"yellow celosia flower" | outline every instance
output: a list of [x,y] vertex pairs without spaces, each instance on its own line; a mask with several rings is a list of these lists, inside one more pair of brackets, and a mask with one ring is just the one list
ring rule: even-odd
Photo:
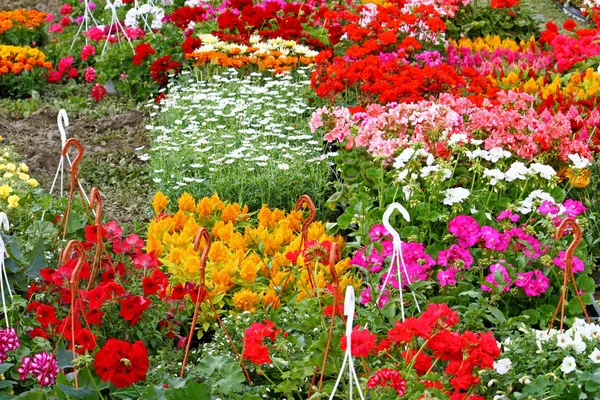
[[519,79],[519,77],[516,73],[512,72],[510,72],[506,77],[502,78],[502,83],[506,85],[515,85]]
[[4,184],[0,186],[0,198],[4,199],[3,200],[7,199],[10,194],[13,190],[11,187],[6,184]]
[[180,211],[194,211],[195,207],[195,202],[193,198],[189,193],[185,192],[184,192],[182,196],[178,199],[178,206]]
[[240,209],[240,205],[236,203],[232,203],[234,204],[229,204],[223,208],[221,217],[224,223],[230,222],[235,223],[241,214],[246,214],[248,211],[248,207],[244,205],[243,209]]
[[262,261],[256,253],[253,252],[243,260],[240,265],[240,276],[244,281],[249,282],[254,282],[257,276],[260,265]]
[[218,241],[213,243],[208,254],[208,259],[213,262],[220,263],[225,263],[231,256],[231,254],[223,243]]
[[266,292],[263,298],[263,303],[265,306],[265,308],[276,309],[280,306],[280,299],[275,290],[271,289]]
[[242,311],[256,312],[256,307],[260,302],[259,296],[250,289],[244,289],[236,293],[233,297],[233,301],[237,310]]
[[14,208],[18,207],[18,203],[20,199],[19,196],[15,195],[10,195],[7,200],[8,204],[8,208]]
[[538,87],[535,80],[536,79],[530,78],[528,82],[523,86],[524,91],[530,94],[536,93],[538,91]]
[[153,199],[152,206],[154,210],[155,214],[159,214],[164,211],[164,210],[169,202],[168,198],[160,191],[158,191],[155,195]]

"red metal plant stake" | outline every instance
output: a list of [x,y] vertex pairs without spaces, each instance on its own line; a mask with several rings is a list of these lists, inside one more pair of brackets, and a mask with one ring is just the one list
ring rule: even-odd
[[70,188],[67,206],[64,216],[60,223],[57,235],[54,242],[54,246],[55,246],[60,235],[61,228],[63,231],[63,240],[65,239],[68,225],[68,221],[73,198],[76,188],[79,193],[84,205],[87,214],[91,223],[92,220],[84,194],[79,182],[78,173],[78,163],[82,160],[84,153],[84,149],[80,142],[74,138],[70,138],[66,143],[62,151],[63,157],[66,157],[69,147],[72,145],[76,147],[78,151],[77,155],[71,166],[70,173],[71,176],[70,181]]
[[[72,253],[77,253],[78,261],[72,272],[70,280],[71,299],[69,312],[65,320],[70,320],[71,330],[71,340],[73,359],[77,357],[75,346],[75,321],[77,318],[77,311],[76,302],[82,310],[84,306],[82,297],[79,291],[79,277],[82,267],[86,260],[86,253],[81,243],[75,240],[70,240],[62,253],[61,260],[62,264],[67,263]],[[77,370],[74,365],[73,369],[74,373],[75,388],[78,388]],[[64,323],[57,342],[57,344],[64,335],[66,327]],[[82,313],[83,319],[87,328],[91,331],[89,324],[84,314]],[[56,352],[56,347],[54,350],[54,355]]]
[[89,280],[87,290],[90,290],[91,285],[95,280],[96,275],[102,264],[102,256],[104,255],[110,268],[114,271],[113,263],[109,254],[105,247],[102,235],[102,225],[101,221],[102,207],[102,199],[99,190],[95,187],[91,189],[90,196],[90,207],[95,209],[95,218],[96,240],[96,249]]
[[183,364],[181,370],[180,377],[183,378],[191,344],[191,341],[193,337],[201,303],[207,299],[220,326],[228,340],[240,362],[240,364],[246,376],[248,383],[251,384],[251,380],[242,358],[221,320],[210,298],[206,289],[205,277],[206,271],[206,260],[211,244],[211,238],[207,228],[201,227],[196,235],[194,243],[194,250],[198,252],[200,245],[201,239],[205,239],[205,244],[201,255],[199,268],[200,270],[200,282],[197,295],[192,323],[187,341]]
[[574,237],[572,242],[567,249],[565,255],[565,265],[563,285],[560,299],[550,324],[548,331],[549,332],[553,325],[557,317],[559,310],[561,311],[560,322],[560,332],[563,328],[567,288],[568,284],[568,281],[571,280],[577,297],[586,317],[588,323],[591,323],[584,304],[581,298],[574,274],[572,270],[573,264],[573,255],[582,238],[582,233],[580,228],[573,217],[566,217],[561,223],[558,228],[556,235],[556,240],[559,240],[563,236],[564,232],[568,226],[572,228]]

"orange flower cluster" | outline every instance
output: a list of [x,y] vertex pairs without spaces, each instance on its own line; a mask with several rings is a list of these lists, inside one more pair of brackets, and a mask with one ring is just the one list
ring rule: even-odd
[[46,68],[48,70],[52,68],[52,64],[48,61],[46,61],[44,53],[36,48],[15,46],[0,45],[0,77],[5,74],[12,74],[17,75],[24,71],[32,71],[34,67]]
[[0,11],[0,35],[13,28],[24,29],[35,29],[44,23],[47,15],[46,13],[35,10],[15,9],[17,10],[5,11]]
[[298,56],[282,56],[282,53],[278,51],[272,51],[269,53],[254,53],[259,49],[250,47],[247,54],[242,54],[236,52],[237,48],[233,48],[229,52],[213,51],[186,54],[186,59],[195,59],[195,66],[201,66],[209,64],[237,68],[252,65],[256,65],[260,71],[273,70],[278,74],[295,69],[300,65],[309,65],[314,63],[314,57]]
[[[200,226],[204,226],[212,233],[213,241],[209,252],[206,273],[206,287],[211,298],[223,301],[239,311],[255,311],[258,307],[277,308],[283,295],[293,295],[298,300],[311,296],[318,290],[323,291],[332,281],[325,254],[334,241],[342,248],[346,243],[340,236],[334,237],[326,235],[323,223],[314,221],[309,227],[307,240],[308,248],[301,251],[301,229],[304,218],[300,211],[286,213],[278,209],[269,209],[265,204],[255,218],[250,218],[247,207],[234,203],[223,203],[216,194],[195,202],[191,195],[184,193],[178,201],[178,211],[171,216],[162,213],[169,200],[159,191],[152,202],[158,217],[149,224],[146,251],[157,256],[169,272],[171,284],[199,282],[199,254],[193,248],[193,241]],[[359,285],[360,281],[355,281],[351,273],[350,259],[346,258],[335,265],[341,289],[349,285]]]

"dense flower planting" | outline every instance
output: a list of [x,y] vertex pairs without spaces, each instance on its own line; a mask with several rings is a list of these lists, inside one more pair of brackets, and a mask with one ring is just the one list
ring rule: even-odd
[[[597,152],[600,147],[599,29],[575,21],[538,23],[518,0],[493,0],[488,3],[452,0],[328,1],[243,0],[67,1],[51,14],[24,10],[0,11],[0,97],[15,108],[0,115],[26,114],[30,103],[48,98],[60,105],[65,92],[81,104],[110,113],[118,95],[143,111],[148,141],[136,151],[154,198],[131,207],[147,209],[145,220],[122,225],[102,213],[101,187],[80,199],[58,199],[46,194],[28,165],[9,148],[0,150],[0,271],[3,324],[0,334],[0,395],[30,398],[354,398],[459,400],[598,397],[598,328],[580,318],[597,311],[595,273],[600,238]],[[85,162],[73,166],[72,193],[89,192],[85,175],[98,173]],[[596,4],[579,3],[592,22],[599,19]]]

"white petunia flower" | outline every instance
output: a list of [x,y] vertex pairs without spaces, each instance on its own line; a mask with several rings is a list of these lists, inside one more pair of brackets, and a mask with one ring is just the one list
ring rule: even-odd
[[557,347],[562,348],[560,349],[565,349],[570,346],[574,344],[573,338],[567,333],[562,333],[557,336]]
[[594,348],[594,350],[589,356],[593,363],[598,364],[600,364],[600,349],[596,348]]
[[512,364],[511,360],[507,358],[508,359],[502,359],[496,362],[494,362],[494,369],[498,374],[503,375],[507,373],[511,368]]
[[568,374],[576,369],[576,362],[574,358],[570,356],[564,358],[560,369],[564,374]]

